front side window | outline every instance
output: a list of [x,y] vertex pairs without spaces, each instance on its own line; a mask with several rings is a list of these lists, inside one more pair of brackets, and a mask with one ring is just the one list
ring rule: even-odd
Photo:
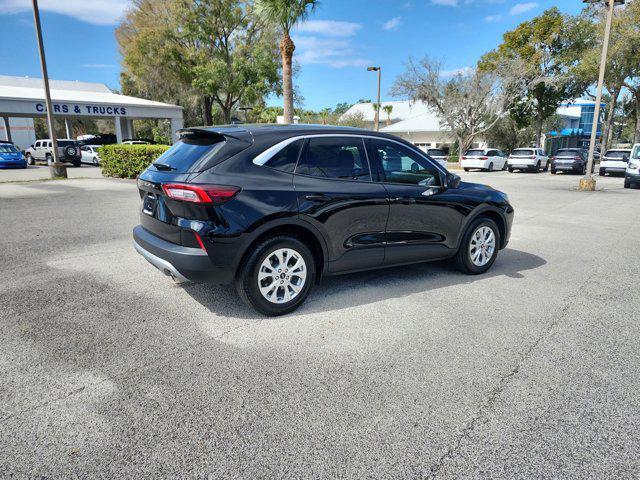
[[371,181],[371,175],[364,148],[363,139],[356,137],[320,137],[310,139],[294,173],[325,178],[350,180]]
[[441,186],[441,181],[438,169],[426,159],[415,152],[399,144],[380,140],[373,141],[373,152],[377,156],[385,176],[387,182],[425,186]]

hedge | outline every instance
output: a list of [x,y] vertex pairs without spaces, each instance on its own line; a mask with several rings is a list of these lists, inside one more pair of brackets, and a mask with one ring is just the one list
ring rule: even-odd
[[98,152],[100,159],[100,165],[104,176],[123,178],[135,178],[170,147],[165,145],[106,145],[100,148]]

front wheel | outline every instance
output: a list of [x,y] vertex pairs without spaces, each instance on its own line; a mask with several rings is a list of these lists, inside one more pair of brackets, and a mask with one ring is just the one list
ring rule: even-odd
[[281,315],[292,312],[302,304],[312,289],[316,273],[314,256],[308,247],[295,237],[285,236],[277,236],[266,240],[256,247],[240,268],[235,283],[238,294],[247,305],[264,315],[273,316]]
[[25,158],[26,158],[27,165],[34,165],[35,163],[31,154],[26,154]]
[[500,242],[500,232],[495,222],[488,218],[481,217],[473,221],[465,233],[455,258],[455,265],[458,270],[464,273],[474,275],[486,272],[494,263],[498,253]]
[[99,165],[98,159],[95,157],[93,157],[93,165],[96,167],[100,166]]

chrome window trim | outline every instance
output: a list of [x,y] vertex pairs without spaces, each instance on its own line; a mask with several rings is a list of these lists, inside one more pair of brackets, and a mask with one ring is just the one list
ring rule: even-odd
[[[354,137],[359,138],[364,142],[365,139],[374,139],[392,142],[402,146],[411,150],[429,162],[439,171],[446,176],[448,171],[437,162],[432,161],[432,159],[421,150],[412,144],[408,145],[391,138],[373,135],[351,134],[307,134],[305,135],[300,135],[288,138],[270,147],[266,150],[255,157],[252,162],[258,166],[263,166],[281,150],[290,144],[298,140],[303,139],[326,137]],[[366,147],[365,152],[371,175],[372,175],[371,166]]]

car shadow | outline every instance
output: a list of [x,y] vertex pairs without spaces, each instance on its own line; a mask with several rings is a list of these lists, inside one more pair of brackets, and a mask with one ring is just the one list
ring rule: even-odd
[[[324,312],[359,306],[452,286],[461,286],[503,275],[516,280],[524,278],[523,272],[535,269],[546,264],[546,260],[536,255],[521,251],[507,248],[501,252],[491,270],[481,275],[465,275],[453,269],[451,263],[447,261],[415,264],[323,278],[322,283],[315,288],[305,303],[291,315]],[[212,284],[186,284],[182,287],[192,298],[212,312],[222,316],[249,319],[259,319],[264,317],[243,304],[232,285],[221,286]]]

